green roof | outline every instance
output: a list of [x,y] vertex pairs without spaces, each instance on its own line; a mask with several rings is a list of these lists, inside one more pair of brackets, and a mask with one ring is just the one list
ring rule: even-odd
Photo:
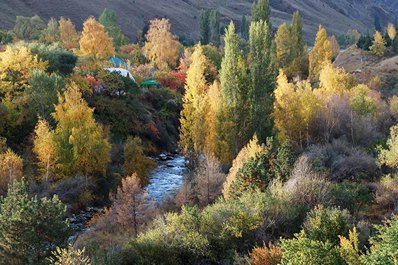
[[139,85],[144,86],[157,86],[161,85],[160,83],[154,80],[147,80],[143,82]]

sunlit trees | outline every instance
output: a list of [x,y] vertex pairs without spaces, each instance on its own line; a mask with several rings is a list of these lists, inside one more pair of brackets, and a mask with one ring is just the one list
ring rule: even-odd
[[168,19],[155,19],[150,22],[150,26],[148,32],[146,36],[146,40],[143,52],[146,58],[150,61],[157,67],[161,69],[167,69],[170,67],[175,67],[177,63],[178,58],[180,51],[180,44],[175,36],[170,32],[171,26]]
[[0,154],[0,194],[4,194],[7,188],[8,184],[21,179],[23,175],[23,160],[14,152],[10,149],[7,149],[7,150],[1,153]]
[[394,40],[396,36],[397,32],[395,27],[394,24],[390,23],[389,23],[387,27],[387,31],[386,29],[388,35],[391,40]]
[[250,137],[256,133],[261,142],[265,142],[267,136],[270,136],[272,130],[273,122],[271,116],[273,101],[273,93],[275,85],[275,72],[273,58],[272,41],[272,37],[270,25],[263,21],[252,22],[250,29],[250,47],[251,63],[250,67],[251,79],[251,85],[249,94],[250,118]]
[[116,12],[105,8],[99,18],[99,23],[100,23],[104,26],[106,31],[111,38],[112,36],[114,47],[118,49],[119,48],[124,45],[128,43],[128,39],[122,32],[118,24],[117,23],[116,16]]
[[109,142],[101,125],[97,124],[93,117],[93,109],[89,107],[82,97],[81,90],[73,83],[65,92],[64,96],[60,96],[58,105],[55,107],[55,111],[52,115],[57,123],[57,126],[54,131],[54,141],[56,142],[58,158],[57,168],[63,176],[69,176],[79,173],[88,176],[94,173],[105,173],[107,163],[109,162],[109,154],[111,147]]
[[56,42],[60,40],[60,35],[58,22],[56,19],[52,18],[48,21],[47,26],[47,28],[42,31],[42,33],[41,40],[46,43],[52,43]]
[[187,76],[185,90],[185,94],[183,100],[183,109],[181,113],[181,120],[180,144],[183,148],[185,153],[193,159],[204,150],[204,143],[207,127],[205,124],[205,114],[207,110],[205,108],[206,95],[208,88],[208,84],[206,80],[206,73],[205,73],[207,62],[206,57],[204,56],[202,47],[198,44],[192,56],[192,62],[187,73]]
[[316,38],[313,50],[309,53],[309,73],[311,78],[317,78],[320,71],[325,63],[332,61],[333,53],[330,41],[328,38],[327,33],[325,28],[319,25],[319,29]]
[[242,145],[244,145],[244,140],[246,136],[241,134],[245,132],[248,127],[248,108],[247,104],[248,96],[247,67],[239,46],[239,38],[235,31],[235,27],[232,21],[225,33],[225,46],[220,75],[221,89],[221,96],[222,102],[220,105],[219,119],[220,123],[218,130],[223,130],[218,132],[220,140],[225,147],[223,156],[232,159]]
[[57,246],[61,246],[65,245],[69,235],[69,222],[67,218],[66,207],[55,195],[52,199],[32,197],[28,194],[28,186],[25,180],[19,181],[14,181],[9,187],[7,196],[0,199],[0,257],[3,264],[38,264],[51,254],[51,251]]
[[384,55],[386,47],[386,42],[383,37],[381,33],[378,31],[376,31],[374,35],[374,39],[372,45],[371,47],[370,45],[370,49],[373,54],[380,57]]
[[104,26],[97,22],[95,18],[91,17],[85,21],[83,25],[83,29],[82,36],[79,43],[80,45],[80,52],[82,56],[89,56],[95,59],[99,60],[103,60],[114,55],[115,51],[113,44],[112,39],[105,31]]
[[123,179],[121,185],[118,187],[117,192],[111,199],[112,201],[111,212],[115,215],[116,221],[121,226],[128,231],[132,231],[133,236],[136,237],[138,233],[140,228],[144,223],[145,218],[145,214],[146,208],[150,205],[147,201],[147,193],[143,190],[138,177],[135,173]]
[[333,54],[333,59],[334,59],[339,55],[340,51],[340,46],[338,42],[337,41],[336,37],[333,34],[330,38],[329,36],[329,42],[330,40],[331,47]]
[[85,249],[76,249],[71,245],[70,244],[67,248],[63,248],[57,247],[55,251],[52,252],[53,257],[48,258],[51,265],[90,265],[92,264],[89,257],[85,254]]
[[383,148],[379,147],[379,150],[378,161],[380,165],[385,165],[395,170],[397,169],[398,165],[398,126],[396,125],[390,128],[390,136],[386,144],[387,148]]
[[304,40],[302,31],[303,25],[301,17],[298,11],[293,14],[292,23],[289,27],[285,22],[279,27],[275,37],[276,55],[276,65],[284,70],[285,74],[290,78],[299,77],[305,77],[308,67],[306,45]]
[[143,145],[141,139],[138,137],[129,137],[126,142],[124,149],[124,162],[123,166],[126,174],[129,175],[135,173],[137,177],[142,185],[146,185],[148,182],[148,175],[153,168],[155,167],[156,163],[145,155]]
[[54,135],[47,121],[43,119],[40,119],[37,124],[35,130],[34,146],[33,150],[37,156],[39,160],[39,165],[45,181],[48,181],[52,173],[54,172],[57,161],[57,155],[56,144],[54,140]]
[[78,46],[79,38],[79,36],[72,21],[68,18],[68,20],[62,17],[59,21],[59,28],[60,40],[66,49],[70,49],[75,48]]

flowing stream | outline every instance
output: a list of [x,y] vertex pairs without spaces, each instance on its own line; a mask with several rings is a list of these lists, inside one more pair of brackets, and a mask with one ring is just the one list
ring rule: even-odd
[[[174,196],[182,185],[184,180],[184,175],[186,168],[186,162],[184,157],[176,154],[163,154],[156,158],[158,165],[152,172],[149,177],[149,183],[145,188],[148,194],[149,200],[159,203],[164,199],[170,196]],[[86,226],[89,221],[95,214],[101,213],[105,210],[102,208],[88,207],[76,214],[73,214],[70,218],[71,225],[74,231],[76,231],[75,235],[83,233],[87,230]]]

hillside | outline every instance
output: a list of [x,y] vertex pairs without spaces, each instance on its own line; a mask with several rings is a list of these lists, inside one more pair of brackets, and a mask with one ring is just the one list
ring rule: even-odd
[[[16,15],[31,16],[36,14],[46,19],[53,17],[58,18],[62,16],[71,18],[80,28],[84,20],[89,16],[94,16],[98,17],[104,8],[110,8],[117,12],[119,21],[125,34],[133,38],[138,30],[142,29],[146,21],[156,17],[166,17],[171,20],[174,32],[189,39],[194,39],[198,36],[197,23],[199,10],[203,8],[217,8],[221,13],[225,24],[231,19],[239,22],[242,16],[250,13],[252,0],[131,0],[96,0],[84,1],[72,0],[68,1],[54,0],[15,0],[11,1],[0,1],[0,27],[13,28]],[[398,14],[398,6],[394,0],[338,0],[334,1],[324,0],[271,0],[273,23],[277,25],[291,18],[291,14],[296,10],[300,11],[304,17],[305,29],[305,36],[308,41],[312,41],[319,23],[325,25],[331,33],[337,35],[345,33],[349,29],[356,28],[363,31],[372,26],[376,15],[380,17],[382,24]]]

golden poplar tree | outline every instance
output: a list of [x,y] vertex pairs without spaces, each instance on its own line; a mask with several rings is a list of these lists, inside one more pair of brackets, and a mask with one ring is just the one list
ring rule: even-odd
[[168,19],[155,19],[150,21],[150,25],[149,30],[146,36],[146,41],[143,50],[145,57],[160,69],[167,69],[170,67],[175,67],[177,63],[181,45],[177,39],[177,37],[170,32],[171,25]]
[[206,114],[205,113],[206,122],[206,126],[205,145],[204,150],[207,155],[214,156],[220,159],[220,156],[218,148],[218,143],[217,126],[218,120],[217,116],[219,108],[221,92],[221,87],[219,82],[215,81],[209,88],[206,97],[206,104],[205,108]]
[[384,55],[386,48],[386,42],[383,37],[381,33],[378,31],[376,31],[374,35],[374,39],[371,47],[370,48],[371,52],[377,56],[381,57]]
[[331,61],[333,57],[333,52],[330,41],[328,38],[327,33],[325,28],[319,25],[319,29],[316,38],[313,50],[309,53],[309,73],[311,78],[317,78],[320,70],[321,70],[324,64]]
[[52,172],[54,171],[57,160],[57,155],[56,144],[54,140],[54,134],[49,125],[47,121],[43,119],[39,119],[35,129],[34,147],[33,150],[37,156],[39,161],[39,166],[41,171],[44,175],[44,180],[48,181]]
[[284,68],[288,66],[289,65],[292,58],[291,58],[292,38],[291,33],[287,24],[283,23],[278,29],[278,30],[275,37],[276,51],[276,58],[277,64],[279,68]]
[[205,116],[205,108],[206,95],[208,87],[205,74],[207,62],[207,60],[203,52],[203,48],[199,45],[197,45],[192,56],[192,62],[187,73],[187,76],[185,90],[185,94],[183,100],[183,109],[181,113],[181,119],[180,144],[186,154],[187,154],[193,158],[195,158],[198,153],[203,153],[204,147],[204,141],[206,133]]
[[82,56],[90,56],[96,59],[103,60],[108,58],[114,55],[115,51],[112,38],[106,32],[104,26],[97,22],[95,18],[91,17],[85,21],[83,25],[83,31],[82,36],[80,40],[80,52]]
[[333,54],[333,58],[337,58],[338,54],[339,56],[340,50],[340,46],[337,41],[336,37],[333,34],[329,39],[331,46]]
[[83,98],[79,88],[73,83],[65,92],[64,96],[59,96],[59,102],[55,109],[53,116],[57,123],[57,126],[54,133],[54,139],[56,142],[58,157],[57,167],[64,176],[69,176],[80,173],[86,176],[95,173],[105,173],[106,167],[110,159],[110,152],[111,146],[104,131],[103,127],[94,120],[93,113],[94,109],[90,108],[87,103]]
[[79,38],[79,36],[72,21],[70,19],[66,19],[62,17],[59,21],[59,27],[60,41],[64,46],[66,49],[70,49],[75,48],[78,46]]

